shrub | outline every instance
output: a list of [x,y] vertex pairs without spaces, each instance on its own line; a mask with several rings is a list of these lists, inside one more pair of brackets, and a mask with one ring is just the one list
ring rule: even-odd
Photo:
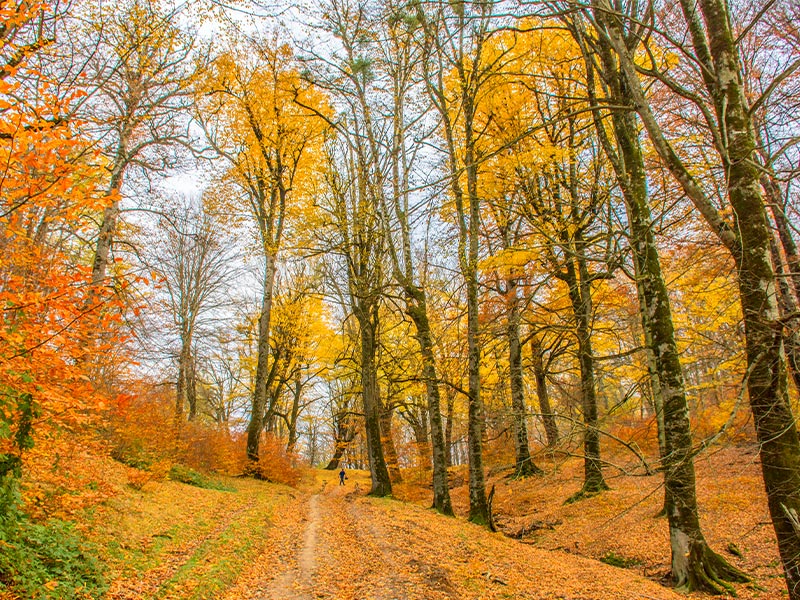
[[19,510],[19,497],[16,481],[7,476],[0,484],[0,546],[4,547],[0,555],[0,589],[31,600],[64,600],[76,598],[100,598],[107,589],[99,562],[93,554],[92,549],[83,543],[75,532],[73,524],[54,519],[41,523],[35,522]]
[[285,441],[280,438],[267,434],[262,437],[260,445],[259,460],[255,465],[250,466],[248,473],[260,479],[276,483],[281,483],[291,486],[296,486],[302,478],[305,471],[295,465],[294,457],[286,451]]
[[640,564],[640,560],[628,558],[618,555],[612,551],[611,551],[599,559],[603,563],[620,568],[626,568]]

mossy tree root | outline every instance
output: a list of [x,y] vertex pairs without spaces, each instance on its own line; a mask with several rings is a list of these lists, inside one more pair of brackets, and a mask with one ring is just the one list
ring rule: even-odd
[[716,595],[722,595],[727,594],[735,596],[735,590],[730,583],[746,583],[751,580],[745,573],[729,563],[726,559],[714,552],[703,540],[692,544],[687,560],[680,573],[673,572],[676,589],[685,592],[700,591]]

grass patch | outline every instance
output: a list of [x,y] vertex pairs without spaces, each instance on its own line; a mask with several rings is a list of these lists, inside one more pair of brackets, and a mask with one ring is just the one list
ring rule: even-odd
[[612,551],[610,551],[599,559],[602,562],[609,565],[620,568],[628,568],[640,564],[640,561],[636,559],[632,559],[621,556]]
[[236,489],[220,481],[208,477],[188,467],[181,465],[173,465],[168,474],[169,479],[175,481],[201,488],[206,489],[229,492],[236,492]]

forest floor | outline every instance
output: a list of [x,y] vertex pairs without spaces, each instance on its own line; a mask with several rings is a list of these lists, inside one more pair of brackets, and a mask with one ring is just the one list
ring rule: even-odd
[[[226,480],[237,492],[206,490],[174,482],[151,482],[142,491],[122,493],[95,510],[85,532],[100,550],[112,582],[108,598],[341,599],[372,599],[518,598],[576,600],[685,599],[657,581],[667,573],[669,556],[664,518],[656,519],[660,477],[608,477],[612,491],[564,507],[563,500],[575,491],[580,463],[563,463],[556,474],[510,482],[499,474],[491,480],[497,485],[495,506],[501,526],[510,534],[526,526],[528,532],[519,541],[457,519],[440,516],[427,508],[429,491],[409,480],[397,487],[397,495],[410,501],[368,498],[368,474],[349,470],[346,486],[339,486],[335,472],[313,471],[298,489],[244,479]],[[755,583],[736,587],[740,598],[772,599],[784,596],[775,546],[752,456],[743,450],[727,450],[701,458],[698,464],[701,509],[709,542],[724,554],[732,541],[743,555],[731,559],[755,578]],[[457,513],[465,513],[465,487],[453,489]]]
[[[609,563],[668,585],[670,573],[669,531],[666,518],[660,515],[664,501],[663,477],[660,472],[649,476],[630,474],[643,472],[631,455],[617,454],[606,458],[620,466],[604,469],[610,491],[570,504],[564,501],[581,488],[584,464],[580,459],[536,458],[546,475],[520,481],[508,480],[507,471],[491,477],[488,485],[496,484],[494,511],[500,530],[521,538],[520,542],[544,549],[563,551]],[[695,458],[699,515],[705,536],[711,547],[751,577],[752,583],[734,586],[739,600],[769,600],[787,597],[786,588],[767,505],[756,445],[713,447]],[[468,489],[463,485],[452,490],[454,508],[460,515],[468,511]]]

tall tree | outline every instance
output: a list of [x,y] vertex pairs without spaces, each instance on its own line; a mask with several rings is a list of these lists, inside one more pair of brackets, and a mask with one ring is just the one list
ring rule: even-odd
[[222,302],[221,293],[228,283],[228,277],[231,271],[231,257],[219,236],[217,224],[205,209],[190,198],[184,198],[165,211],[159,221],[154,243],[148,246],[151,257],[151,269],[160,275],[166,295],[164,301],[178,335],[180,346],[178,353],[178,374],[176,384],[175,418],[177,423],[182,422],[186,405],[189,409],[188,420],[194,420],[197,415],[196,371],[198,358],[195,351],[197,333],[209,311],[220,309]]
[[[732,590],[724,581],[747,581],[745,575],[708,547],[701,529],[697,506],[692,437],[684,379],[675,336],[667,287],[662,271],[648,197],[644,156],[639,137],[639,127],[633,107],[606,112],[600,109],[603,103],[624,107],[628,101],[627,84],[611,47],[604,38],[589,41],[581,17],[577,16],[567,22],[583,52],[587,71],[587,88],[591,103],[597,135],[614,169],[627,209],[629,233],[648,362],[650,366],[653,392],[663,412],[659,424],[665,484],[665,510],[669,521],[673,579],[677,587],[688,591],[700,589],[716,593]],[[636,26],[625,28],[626,44],[633,47],[644,30]],[[604,120],[610,117],[613,135],[609,137]],[[604,97],[598,100],[598,91]],[[590,51],[590,43],[596,54]]]
[[[584,72],[575,48],[564,42],[559,32],[544,32],[519,43],[532,51],[520,52],[516,80],[508,84],[513,92],[513,103],[502,122],[512,152],[503,172],[513,183],[508,193],[521,197],[516,202],[530,229],[528,245],[540,249],[537,254],[520,247],[522,264],[535,257],[555,279],[561,281],[569,304],[569,318],[580,376],[581,409],[584,427],[584,484],[573,500],[608,489],[602,471],[596,354],[594,347],[595,291],[601,282],[612,277],[620,258],[620,233],[615,224],[617,208],[608,181],[608,167],[592,129],[579,88]],[[547,46],[552,63],[537,54]]]
[[179,13],[162,5],[158,0],[127,0],[121,3],[100,6],[87,18],[103,26],[74,32],[76,38],[85,39],[86,72],[94,92],[87,97],[80,114],[92,135],[97,138],[105,159],[108,176],[107,193],[111,201],[103,213],[95,244],[91,278],[95,286],[103,284],[106,278],[122,210],[123,184],[131,169],[139,169],[147,176],[153,172],[164,171],[175,163],[174,150],[178,147],[190,147],[191,143],[188,127],[193,71],[194,38],[179,28],[175,22]]
[[[389,84],[389,91],[376,112],[370,111],[367,125],[377,131],[370,138],[372,158],[388,163],[388,181],[382,187],[380,207],[385,238],[393,276],[403,295],[405,312],[414,324],[421,355],[430,427],[434,508],[444,514],[453,515],[448,487],[439,384],[433,337],[431,331],[423,268],[415,257],[413,245],[414,223],[420,215],[411,201],[411,188],[414,184],[415,162],[429,133],[422,122],[426,105],[419,102],[422,90],[418,65],[420,51],[413,38],[418,24],[413,10],[403,2],[390,1],[383,4],[375,17],[362,25],[362,29],[383,29],[383,43],[374,43],[372,49],[376,56],[371,65],[374,74],[379,71]],[[372,114],[390,115],[390,128],[372,121]],[[368,106],[367,89],[356,87],[361,105]],[[386,131],[386,139],[379,139],[380,131]]]
[[[604,0],[593,0],[591,13],[596,29],[614,51],[629,96],[658,155],[735,261],[745,329],[748,393],[759,443],[762,470],[772,519],[785,572],[790,599],[800,598],[800,539],[795,526],[800,508],[800,442],[787,391],[787,374],[770,246],[771,238],[760,181],[751,104],[745,96],[737,40],[729,4],[721,0],[680,0],[681,13],[691,41],[686,55],[697,75],[695,89],[660,73],[658,64],[651,64],[649,69],[638,67],[633,55],[637,46],[627,45],[624,27],[631,21]],[[689,100],[702,116],[722,170],[730,216],[719,210],[680,152],[670,140],[646,93],[640,70],[661,78],[670,90]]]
[[467,301],[468,379],[468,431],[470,520],[477,523],[488,524],[489,510],[486,494],[482,444],[484,429],[483,403],[481,399],[479,323],[479,278],[481,199],[479,192],[479,160],[478,141],[481,135],[476,126],[476,114],[480,97],[503,57],[486,55],[485,48],[492,31],[495,2],[469,3],[426,2],[417,5],[417,17],[421,27],[422,61],[427,89],[432,103],[440,116],[446,166],[455,213],[455,219],[458,232],[458,264],[465,284]]
[[[380,308],[383,292],[385,263],[383,233],[380,221],[379,200],[374,193],[372,164],[357,122],[351,122],[356,133],[339,146],[339,153],[330,156],[326,175],[333,244],[330,250],[341,259],[345,273],[348,305],[358,325],[359,357],[358,364],[364,413],[368,460],[372,483],[370,493],[376,496],[389,496],[393,492],[381,437],[390,433],[381,431],[381,403],[379,392],[376,356],[379,342]],[[348,135],[347,129],[340,129],[340,136]]]
[[230,208],[243,204],[255,227],[258,253],[263,261],[258,329],[257,362],[248,432],[247,457],[257,462],[267,403],[270,362],[270,326],[275,278],[288,220],[298,213],[313,173],[312,156],[323,140],[324,123],[307,106],[321,113],[326,110],[324,99],[301,80],[299,72],[293,63],[291,50],[274,39],[268,40],[255,37],[229,43],[229,48],[212,61],[198,95],[199,117],[210,143],[226,166],[218,201]]

